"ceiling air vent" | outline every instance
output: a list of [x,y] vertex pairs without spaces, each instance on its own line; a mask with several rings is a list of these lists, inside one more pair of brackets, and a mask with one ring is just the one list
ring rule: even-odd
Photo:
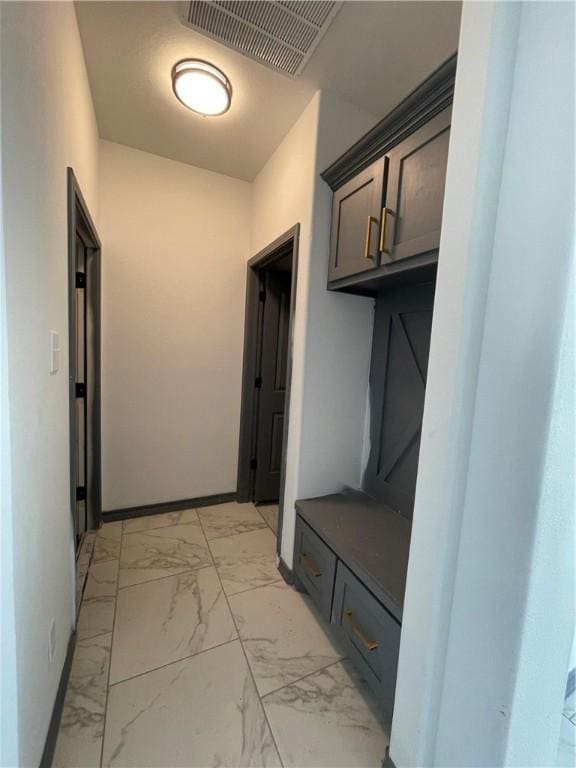
[[341,2],[330,2],[322,0],[192,0],[184,4],[183,15],[184,24],[245,55],[280,72],[294,77],[300,74],[341,6]]

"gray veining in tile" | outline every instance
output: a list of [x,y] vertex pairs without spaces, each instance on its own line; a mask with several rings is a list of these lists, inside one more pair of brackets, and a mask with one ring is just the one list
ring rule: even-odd
[[348,661],[342,661],[266,696],[263,701],[284,765],[288,768],[319,768],[380,767],[388,744],[388,729],[384,727],[384,718],[367,686],[356,673]]
[[80,608],[83,593],[86,581],[88,576],[88,572],[92,556],[92,552],[82,552],[78,558],[76,564],[75,600],[76,608],[76,615],[78,615]]
[[197,521],[197,513],[194,508],[189,510],[184,510],[140,517],[127,520],[124,521],[124,533],[130,533],[149,530],[156,528],[165,527]]
[[113,559],[119,559],[122,533],[122,521],[116,521],[104,524],[97,532],[94,548],[93,562],[101,562]]
[[103,757],[103,766],[141,767],[146,766],[202,766],[241,766],[252,767],[281,766],[262,707],[255,690],[239,642],[232,642],[116,685],[110,688]]
[[184,524],[127,534],[123,536],[119,586],[123,587],[159,578],[184,572],[212,564],[209,551],[197,517],[196,515]]
[[230,597],[230,603],[259,692],[264,695],[341,659],[344,655],[324,631],[307,597],[294,591],[283,582],[274,584]]
[[277,533],[278,525],[278,520],[279,510],[278,505],[267,505],[263,506],[258,506],[258,511],[263,518],[267,524],[273,531],[275,533]]
[[94,530],[92,530],[85,532],[82,545],[82,554],[92,553],[94,548],[97,532]]
[[202,569],[126,588],[119,591],[116,613],[111,672],[111,684],[229,641],[237,636],[229,609],[215,568],[207,567]]
[[100,596],[115,596],[118,576],[118,572],[119,564],[117,560],[112,560],[99,563],[93,563],[90,568],[85,591],[85,598],[90,598]]
[[265,524],[252,503],[241,504],[234,502],[224,504],[202,508],[198,512],[206,537],[210,541],[216,538],[234,535],[264,528]]
[[276,565],[275,540],[274,534],[267,528],[227,537],[215,539],[210,542],[210,546],[225,592],[230,595],[277,581],[281,578]]
[[100,562],[92,563],[89,571],[77,625],[78,638],[84,639],[112,631],[114,617],[116,586],[118,575],[118,559]]
[[115,598],[106,596],[97,596],[88,601],[85,597],[82,602],[78,618],[77,627],[77,635],[79,639],[86,639],[94,637],[104,633],[108,633],[112,631],[114,616]]
[[54,768],[76,768],[80,766],[99,766],[104,724],[107,687],[108,668],[110,653],[111,633],[77,643],[64,705],[53,763]]

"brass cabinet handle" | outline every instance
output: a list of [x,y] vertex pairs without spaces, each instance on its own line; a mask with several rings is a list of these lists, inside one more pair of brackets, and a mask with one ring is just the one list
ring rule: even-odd
[[386,206],[382,210],[381,222],[380,231],[380,239],[379,248],[380,252],[387,252],[386,247],[387,221],[390,211]]
[[372,216],[368,216],[367,223],[366,235],[365,248],[365,258],[373,260],[376,258],[376,254],[370,253],[371,236],[372,230],[372,225],[374,224],[378,225],[378,220]]
[[313,577],[317,578],[322,576],[322,571],[319,570],[311,558],[305,553],[300,553],[300,561],[305,567]]
[[346,621],[350,624],[352,631],[368,651],[372,651],[378,649],[378,644],[368,639],[364,633],[353,620],[353,614],[351,610],[345,610],[343,616],[345,621]]

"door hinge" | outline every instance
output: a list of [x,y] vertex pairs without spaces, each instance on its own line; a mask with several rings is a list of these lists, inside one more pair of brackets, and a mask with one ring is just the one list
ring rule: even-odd
[[86,282],[85,277],[85,273],[80,272],[76,272],[76,288],[85,288]]
[[260,389],[262,386],[262,379],[260,376],[255,379],[255,388]]
[[84,383],[76,383],[75,386],[75,394],[76,398],[85,398],[86,388]]
[[252,470],[256,470],[257,468],[257,460],[256,458],[252,458],[250,462],[250,469]]
[[77,486],[76,489],[76,501],[84,501],[86,498],[86,490],[85,486]]

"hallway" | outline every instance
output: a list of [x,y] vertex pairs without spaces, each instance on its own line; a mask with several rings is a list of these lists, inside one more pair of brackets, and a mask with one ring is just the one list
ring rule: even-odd
[[77,643],[54,761],[55,766],[315,766],[379,766],[389,740],[382,716],[372,697],[322,627],[307,597],[286,586],[275,566],[275,529],[278,508],[233,503],[110,523],[91,536],[78,564],[88,571],[77,627]]

